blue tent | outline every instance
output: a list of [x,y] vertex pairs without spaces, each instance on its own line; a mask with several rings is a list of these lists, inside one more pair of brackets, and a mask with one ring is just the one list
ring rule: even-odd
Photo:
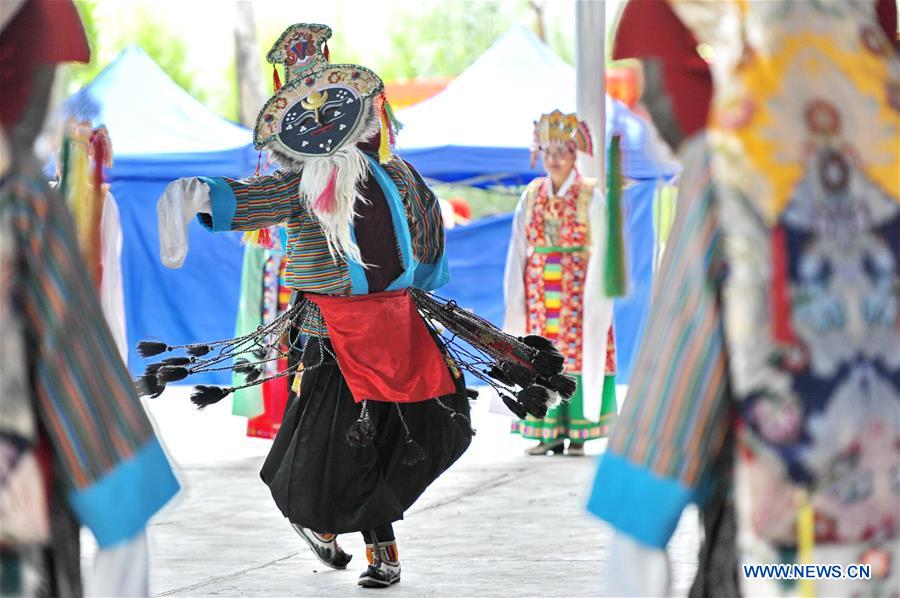
[[[122,260],[130,370],[136,374],[142,371],[145,363],[133,349],[138,340],[155,337],[176,344],[233,336],[237,310],[243,250],[238,233],[210,235],[193,222],[190,227],[191,248],[183,268],[169,271],[159,261],[156,201],[168,183],[177,177],[205,175],[248,176],[254,172],[258,157],[251,145],[251,132],[216,115],[175,84],[140,48],[132,47],[124,51],[88,85],[66,101],[66,112],[107,126],[113,144],[114,164],[107,176],[119,205],[123,234]],[[206,375],[206,382],[228,383],[229,376],[219,373]]]
[[[475,186],[496,183],[523,184],[544,173],[530,166],[531,123],[538,115],[557,109],[567,112],[575,112],[575,71],[525,27],[516,25],[494,43],[476,62],[437,95],[398,114],[405,127],[399,136],[400,151],[426,178]],[[618,101],[606,97],[606,145],[614,133],[622,137],[623,171],[629,182],[623,198],[629,283],[628,296],[615,302],[615,320],[620,384],[628,381],[649,306],[654,252],[653,203],[658,181],[672,176],[679,168],[658,139],[652,126]],[[499,325],[503,318],[502,279],[507,245],[510,238],[511,215],[481,221],[449,232],[446,242],[454,281],[441,292]]]

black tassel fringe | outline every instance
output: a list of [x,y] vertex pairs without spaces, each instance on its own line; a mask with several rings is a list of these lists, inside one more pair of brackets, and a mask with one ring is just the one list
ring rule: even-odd
[[356,447],[361,447],[371,443],[375,435],[375,427],[371,420],[367,417],[361,417],[352,424],[347,434],[347,440],[350,445]]
[[511,386],[514,384],[510,378],[506,375],[500,367],[493,365],[486,373],[487,375],[501,383],[507,386]]
[[545,379],[540,379],[538,383],[560,394],[564,399],[568,400],[575,394],[577,387],[577,383],[574,377],[563,374],[558,374]]
[[253,370],[253,366],[248,360],[243,358],[240,358],[235,360],[232,368],[234,372],[242,374],[248,374]]
[[190,398],[191,402],[201,410],[210,405],[217,403],[229,395],[233,389],[229,388],[214,386],[196,385]]
[[135,380],[135,390],[139,396],[148,396],[151,398],[157,398],[162,394],[165,389],[165,385],[159,383],[155,374],[153,375],[145,375]]
[[533,363],[538,374],[545,377],[549,377],[563,373],[565,361],[564,356],[555,349],[549,350],[540,350],[537,356],[534,358]]
[[187,357],[173,357],[162,360],[162,365],[177,366],[182,366],[189,365],[192,361],[192,359]]
[[534,335],[529,335],[522,338],[522,342],[527,345],[540,351],[551,350],[555,351],[557,349],[550,340],[542,336]]
[[170,350],[169,346],[164,343],[155,341],[140,341],[137,345],[137,350],[140,356],[144,358],[152,357]]
[[178,366],[161,366],[157,374],[157,379],[160,384],[164,384],[185,379],[190,373],[190,372],[187,368]]
[[425,459],[425,454],[422,446],[410,437],[408,437],[405,442],[401,459],[401,463],[406,466],[412,466],[424,461]]
[[546,415],[553,397],[548,389],[538,385],[532,385],[517,393],[517,398],[525,408],[529,414],[539,419],[543,419]]
[[509,410],[519,419],[525,419],[529,413],[524,406],[513,398],[505,393],[501,393],[501,398]]
[[159,370],[166,362],[160,362],[158,363],[148,364],[145,369],[144,376],[156,376]]
[[211,351],[210,347],[206,345],[196,345],[186,349],[186,351],[189,355],[198,357],[203,356],[207,354]]
[[257,365],[251,364],[248,360],[241,358],[235,360],[232,370],[245,376],[245,382],[249,384],[255,382],[262,374],[262,369]]
[[531,347],[538,350],[538,355],[531,360],[539,375],[548,377],[563,373],[565,361],[564,357],[550,340],[544,337],[536,335],[529,335],[522,338],[522,342]]
[[501,370],[512,383],[521,387],[524,388],[532,384],[534,380],[534,373],[530,371],[527,367],[511,362],[506,362],[501,365]]

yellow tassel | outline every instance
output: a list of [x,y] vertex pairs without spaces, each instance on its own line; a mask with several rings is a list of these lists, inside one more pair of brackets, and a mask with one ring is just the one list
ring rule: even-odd
[[383,108],[380,111],[380,118],[381,128],[380,141],[378,153],[380,164],[386,164],[391,160],[390,139],[389,125],[386,113]]
[[242,244],[247,245],[254,246],[258,246],[259,230],[254,230],[245,232],[242,238]]
[[[803,565],[812,564],[815,541],[815,528],[814,511],[805,490],[799,490],[798,495],[797,532],[797,544],[798,548],[797,559],[799,564]],[[799,595],[803,598],[815,598],[815,585],[813,579],[804,578],[798,582]]]

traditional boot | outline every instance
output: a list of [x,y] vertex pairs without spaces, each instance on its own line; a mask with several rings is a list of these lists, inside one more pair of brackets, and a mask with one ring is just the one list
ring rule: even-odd
[[541,442],[537,445],[526,450],[526,455],[533,456],[542,456],[550,452],[554,454],[561,454],[564,450],[564,439],[560,438],[551,441]]
[[369,588],[382,588],[398,583],[401,575],[401,570],[396,542],[392,541],[385,543],[366,544],[366,552],[369,565],[367,569],[359,578],[358,585]]
[[343,551],[339,546],[337,542],[337,536],[334,534],[321,534],[292,523],[291,525],[295,530],[305,541],[319,561],[323,564],[334,569],[345,569],[352,558],[352,556]]

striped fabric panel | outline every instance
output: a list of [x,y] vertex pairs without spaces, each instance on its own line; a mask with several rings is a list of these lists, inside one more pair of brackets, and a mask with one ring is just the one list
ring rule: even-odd
[[726,358],[713,270],[719,256],[719,235],[709,159],[704,145],[686,159],[678,199],[678,212],[655,287],[650,317],[623,409],[610,440],[610,449],[638,465],[646,467],[660,476],[674,478],[688,487],[694,486],[720,447],[727,427],[724,422],[728,412]]
[[25,321],[27,348],[34,375],[34,383],[39,415],[70,482],[77,489],[84,489],[132,455],[153,436],[152,428],[135,393],[133,384],[105,323],[96,292],[86,271],[70,216],[62,200],[50,192],[43,180],[17,177],[4,180],[0,194],[1,209],[10,214],[20,250],[20,267],[12,284]]
[[265,227],[288,222],[294,212],[302,208],[299,198],[299,187],[300,175],[296,173],[287,173],[279,171],[272,175],[261,176],[249,181],[238,181],[231,179],[223,179],[232,187],[236,200],[236,209],[232,222],[232,230],[250,231]]
[[412,165],[398,158],[383,166],[397,186],[406,207],[414,253],[419,262],[431,264],[438,260],[444,252],[444,232],[442,216],[439,203],[435,195]]
[[561,257],[557,254],[553,254],[548,257],[544,267],[543,277],[545,290],[544,297],[545,316],[546,320],[545,333],[553,340],[558,340],[560,329],[560,317],[562,305],[561,297],[562,275]]
[[[287,286],[293,289],[332,295],[350,295],[351,281],[346,261],[340,257],[336,260],[331,257],[323,231],[319,223],[307,210],[299,195],[299,173],[277,173],[245,181],[222,178],[233,190],[237,206],[232,223],[233,230],[251,230],[287,222],[288,265],[285,276]],[[434,195],[414,169],[399,158],[395,158],[383,167],[397,186],[406,207],[415,256],[421,263],[433,263],[442,255],[444,246],[444,230],[439,205]]]
[[304,209],[293,216],[288,223],[287,229],[288,263],[285,278],[288,287],[295,289],[324,294],[339,295],[349,295],[351,291],[351,283],[348,266],[344,259],[332,257],[319,222]]

